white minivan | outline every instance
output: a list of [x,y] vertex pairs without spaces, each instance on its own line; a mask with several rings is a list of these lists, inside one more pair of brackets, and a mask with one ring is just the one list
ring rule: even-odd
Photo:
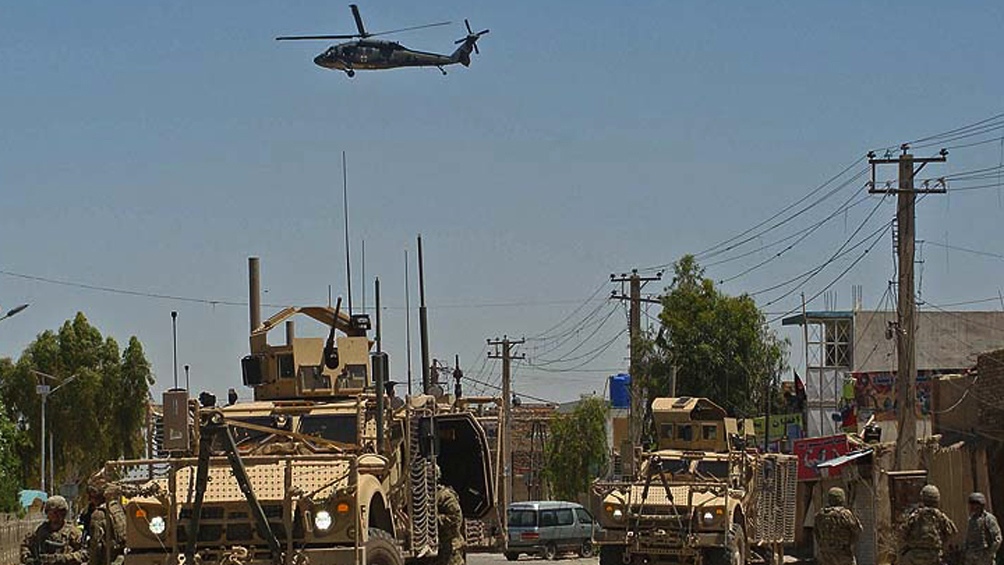
[[510,504],[507,510],[508,537],[504,556],[511,561],[517,560],[520,554],[538,555],[549,560],[555,559],[560,553],[574,552],[584,557],[593,556],[592,536],[595,528],[599,528],[592,516],[582,505],[571,502],[547,501],[530,501]]

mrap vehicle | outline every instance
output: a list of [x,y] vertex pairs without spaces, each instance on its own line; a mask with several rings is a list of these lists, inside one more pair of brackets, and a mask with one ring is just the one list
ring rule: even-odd
[[[164,458],[106,463],[105,473],[119,481],[145,482],[142,494],[126,499],[125,563],[141,565],[197,563],[301,565],[356,564],[397,565],[435,556],[444,549],[438,534],[436,496],[442,484],[451,486],[458,494],[464,518],[480,518],[494,508],[494,482],[484,430],[471,414],[428,394],[401,399],[382,390],[387,376],[387,355],[369,352],[373,344],[367,337],[368,317],[342,313],[338,307],[287,308],[261,323],[257,296],[257,263],[253,259],[250,353],[242,362],[244,384],[254,389],[254,401],[216,407],[212,398],[190,399],[185,390],[166,391],[164,399]],[[286,323],[286,343],[269,345],[268,332],[296,314],[307,316],[331,328],[327,338],[296,337],[292,324]]]
[[633,477],[622,481],[599,481],[594,484],[594,493],[600,496],[601,508],[598,518],[604,528],[593,539],[599,549],[601,565],[664,562],[725,565],[743,565],[750,561],[752,549],[767,554],[768,561],[779,563],[783,556],[783,544],[794,542],[797,459],[793,456],[761,453],[747,445],[738,420],[727,416],[726,411],[706,398],[656,398],[652,404],[652,418],[657,437],[656,449],[642,454],[638,471]]

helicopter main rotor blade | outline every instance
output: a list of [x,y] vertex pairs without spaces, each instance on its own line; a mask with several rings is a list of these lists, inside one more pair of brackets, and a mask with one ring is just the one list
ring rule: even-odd
[[350,8],[352,12],[357,28],[359,35],[364,38],[370,36],[365,30],[363,22],[357,4],[350,4]]
[[449,25],[453,22],[447,21],[435,23],[409,27],[369,34],[366,36],[368,37],[385,35],[403,32],[446,25]]
[[345,39],[350,39],[362,37],[356,34],[349,35],[323,35],[301,36],[283,36],[275,38],[277,41],[292,40],[322,40]]

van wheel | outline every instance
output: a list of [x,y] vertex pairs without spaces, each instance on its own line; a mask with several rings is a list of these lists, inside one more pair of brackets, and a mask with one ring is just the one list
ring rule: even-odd
[[506,559],[509,561],[517,561],[519,557],[519,553],[513,552],[505,552],[504,554]]
[[579,555],[584,558],[588,558],[593,556],[593,546],[591,540],[587,539],[588,540],[583,540],[579,550]]
[[368,539],[365,545],[366,561],[366,565],[404,565],[404,561],[396,541],[391,534],[383,530],[376,528],[369,528],[368,533]]
[[554,542],[548,542],[544,547],[542,555],[544,559],[549,560],[555,560],[557,557],[557,550],[556,546]]

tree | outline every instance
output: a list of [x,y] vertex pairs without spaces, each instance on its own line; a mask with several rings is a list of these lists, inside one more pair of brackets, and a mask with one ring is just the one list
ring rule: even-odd
[[[32,370],[50,374],[66,384],[59,391],[49,396],[46,405],[46,432],[52,436],[56,483],[80,480],[108,460],[140,455],[150,388],[154,381],[140,342],[134,336],[122,354],[115,339],[103,336],[80,312],[73,318],[64,323],[58,332],[43,331],[24,351],[15,364],[9,362],[0,366],[0,397],[9,420],[27,423],[27,441],[18,448],[22,474],[30,480],[39,476],[41,443],[40,430],[40,399],[35,389],[39,378]],[[52,387],[59,382],[47,382]],[[75,375],[73,382],[66,380]]]
[[582,399],[571,414],[557,414],[550,424],[550,432],[546,449],[546,457],[544,475],[552,493],[557,499],[573,501],[587,493],[592,480],[604,473],[607,462],[606,424],[607,406],[606,401],[599,397],[588,397]]
[[19,509],[18,492],[21,488],[22,480],[22,470],[17,448],[22,440],[20,432],[7,416],[4,410],[0,410],[0,513],[14,512]]
[[661,300],[663,309],[659,316],[660,328],[657,335],[648,337],[641,346],[643,353],[643,381],[652,396],[669,396],[672,367],[676,367],[676,396],[706,396],[736,416],[750,417],[761,413],[764,409],[765,391],[772,389],[771,402],[779,403],[779,395],[772,384],[776,376],[786,369],[788,342],[780,338],[766,326],[765,317],[751,297],[745,294],[735,297],[722,293],[705,274],[692,255],[686,255],[674,264],[674,279]]

